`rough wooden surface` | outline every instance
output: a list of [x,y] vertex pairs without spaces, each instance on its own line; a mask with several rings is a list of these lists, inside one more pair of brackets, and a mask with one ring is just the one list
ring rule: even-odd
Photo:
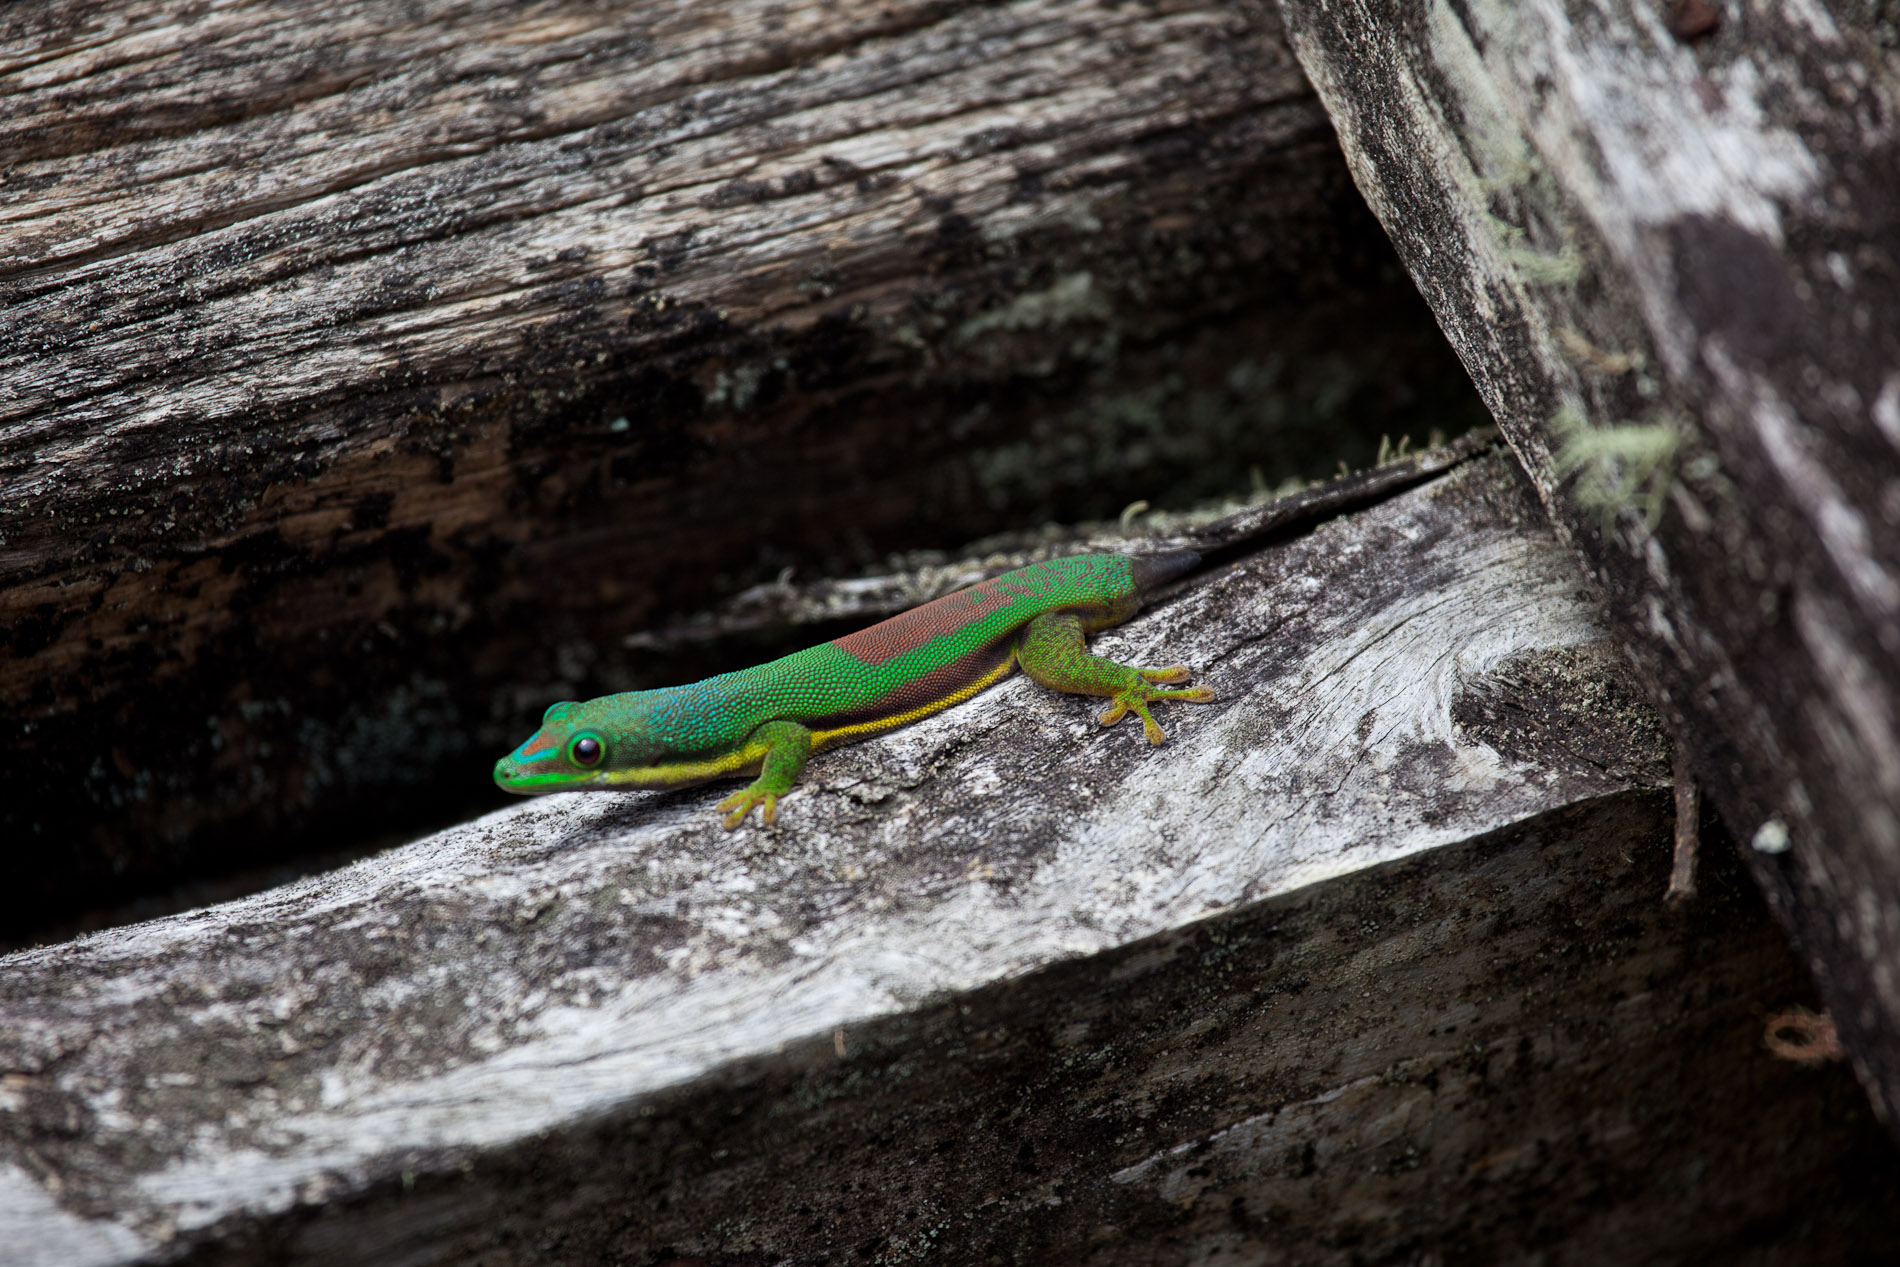
[[[719,830],[709,789],[533,801],[337,872],[254,898],[7,958],[0,974],[0,1217],[9,1243],[49,1246],[30,1262],[108,1262],[191,1251],[209,1261],[580,1262],[696,1253],[711,1262],[804,1261],[863,1242],[890,1261],[940,1235],[998,1245],[1041,1227],[1077,1262],[1106,1255],[1089,1204],[1062,1215],[1071,1190],[1194,1226],[1202,1244],[1242,1232],[1290,1197],[1247,1186],[1238,1224],[1211,1191],[1270,1159],[1359,1195],[1305,1227],[1315,1246],[1422,1234],[1388,1212],[1477,1166],[1499,1246],[1562,1236],[1592,1221],[1715,1244],[1854,1161],[1824,1205],[1891,1235],[1888,1181],[1838,1082],[1802,1081],[1757,1053],[1759,1014],[1799,994],[1777,940],[1725,887],[1686,921],[1666,907],[1668,763],[1660,732],[1516,473],[1495,457],[1196,579],[1100,642],[1111,655],[1187,660],[1222,696],[1217,705],[1169,714],[1166,747],[1094,726],[1090,705],[1016,680],[923,724],[816,760],[774,829]],[[1686,1231],[1673,1169],[1715,1166],[1711,1222]],[[1771,1173],[1734,1172],[1793,1115],[1806,1125]],[[1755,1112],[1718,1143],[1706,1129],[1734,1108],[1739,1078]],[[1630,1197],[1629,1217],[1589,1215],[1604,1191]],[[1179,1147],[1199,1140],[1213,1169],[1181,1170]]]
[[619,639],[791,566],[840,572],[1024,522],[1112,515],[1130,500],[1228,491],[1369,457],[1380,433],[1482,414],[1360,199],[1267,6],[1202,2],[826,3],[274,3],[129,5],[46,0],[0,10],[0,669],[0,834],[34,842],[0,902],[0,924],[225,865],[455,816],[490,793],[469,771],[550,700],[646,684]]
[[1618,634],[1634,648],[1710,796],[1751,851],[1752,869],[1805,948],[1874,1102],[1900,1128],[1900,595],[1900,68],[1891,6],[1741,1],[1684,14],[1649,0],[1482,0],[1409,6],[1282,0],[1293,42],[1331,114],[1357,178],[1560,526],[1599,582]]
[[357,1199],[240,1227],[184,1259],[191,1263],[594,1264],[610,1261],[720,1267],[850,1262],[1197,1267],[1220,1262],[1356,1264],[1444,1261],[1866,1263],[1900,1252],[1900,1164],[1848,1071],[1778,1060],[1765,1046],[1764,1013],[1810,996],[1782,935],[1724,848],[1700,907],[1680,919],[1655,899],[1667,876],[1667,799],[1626,795],[1590,802],[1483,839],[1360,871],[1115,949],[818,1035],[648,1098],[588,1125],[466,1155],[467,1165],[386,1178]]

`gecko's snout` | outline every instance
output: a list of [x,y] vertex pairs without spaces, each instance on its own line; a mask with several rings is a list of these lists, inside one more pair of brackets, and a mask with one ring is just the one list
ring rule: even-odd
[[533,796],[595,785],[598,775],[573,770],[559,757],[559,749],[545,746],[535,750],[532,740],[519,750],[498,760],[493,767],[494,783],[504,791],[521,796]]
[[550,789],[539,786],[544,780],[535,779],[531,768],[509,755],[496,761],[493,771],[494,783],[503,790],[514,794],[527,796]]

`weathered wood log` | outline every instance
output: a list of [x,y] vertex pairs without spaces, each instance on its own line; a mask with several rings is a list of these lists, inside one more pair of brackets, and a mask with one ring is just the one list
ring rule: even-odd
[[1188,582],[1100,644],[1123,656],[1187,659],[1222,698],[1171,717],[1166,747],[1095,726],[1091,706],[1015,680],[933,720],[817,760],[773,829],[718,830],[709,790],[540,800],[271,894],[6,958],[0,980],[0,1236],[29,1263],[507,1263],[892,1261],[930,1251],[950,1261],[1196,1263],[1219,1250],[1313,1261],[1384,1260],[1435,1247],[1495,1260],[1565,1247],[1576,1260],[1704,1255],[1760,1245],[1819,1264],[1900,1247],[1900,1169],[1846,1071],[1797,1069],[1762,1048],[1762,1016],[1803,991],[1782,940],[1722,850],[1686,914],[1661,902],[1669,861],[1668,755],[1660,730],[1516,471],[1495,457]]
[[1558,523],[1599,584],[1619,635],[1633,647],[1700,779],[1736,834],[1753,843],[1750,867],[1803,945],[1876,1106],[1900,1130],[1900,383],[1900,122],[1894,98],[1894,26],[1874,21],[1881,6],[1758,3],[1682,6],[1627,0],[1434,3],[1416,7],[1282,0],[1295,46],[1327,105],[1360,183]]
[[0,924],[204,869],[452,817],[487,802],[483,759],[552,698],[644,685],[618,640],[790,566],[839,571],[1038,519],[1111,515],[1133,498],[1205,494],[1369,457],[1379,434],[1483,415],[1352,184],[1268,7],[1192,1],[1131,7],[1105,0],[946,4],[934,0],[500,5],[471,1],[136,6],[58,1],[0,10],[0,680],[0,836],[21,841]]

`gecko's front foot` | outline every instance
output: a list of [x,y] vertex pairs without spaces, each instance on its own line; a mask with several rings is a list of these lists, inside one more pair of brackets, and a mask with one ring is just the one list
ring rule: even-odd
[[761,751],[759,777],[745,789],[726,798],[716,808],[725,812],[724,827],[734,831],[743,823],[754,805],[761,806],[761,823],[769,827],[776,821],[776,801],[791,790],[812,748],[812,734],[805,726],[794,722],[782,720],[764,723],[749,736],[749,751]]
[[742,825],[755,805],[761,806],[761,821],[763,825],[769,826],[775,823],[779,792],[763,789],[756,783],[718,802],[716,809],[726,814],[723,824],[727,831],[735,830]]

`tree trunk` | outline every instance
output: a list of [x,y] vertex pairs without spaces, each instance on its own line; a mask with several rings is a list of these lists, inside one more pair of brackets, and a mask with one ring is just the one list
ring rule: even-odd
[[495,804],[484,770],[547,702],[733,666],[641,660],[621,639],[791,566],[840,571],[1024,522],[1113,514],[1133,499],[1226,492],[1371,456],[1378,436],[1482,415],[1357,194],[1269,7],[1211,3],[1015,2],[552,4],[9,4],[0,15],[0,169],[7,215],[0,239],[0,563],[0,832],[15,849],[0,930],[219,868],[380,837]]
[[1806,951],[1861,1077],[1887,1121],[1900,1126],[1900,633],[1900,138],[1894,103],[1896,30],[1887,5],[1632,3],[1628,0],[1434,3],[1416,7],[1282,0],[1295,48],[1326,103],[1357,178],[1568,541],[1600,585],[1618,634],[1631,645],[1708,792],[1749,850],[1749,866]]
[[1771,1256],[1823,1264],[1900,1251],[1900,1168],[1844,1069],[1801,1069],[1764,1049],[1763,1017],[1804,997],[1798,969],[1724,848],[1686,911],[1663,904],[1670,849],[1669,755],[1660,729],[1514,469],[1495,455],[1187,580],[1096,646],[1126,659],[1189,662],[1219,700],[1165,714],[1166,746],[1094,724],[1095,705],[1017,679],[919,725],[815,759],[774,827],[722,832],[711,807],[720,790],[562,797],[526,804],[279,892],[11,957],[0,972],[0,1232],[25,1264],[109,1264],[146,1256],[203,1263],[810,1263],[914,1257],[1043,1264],[1263,1260],[1514,1259],[1536,1252],[1578,1262]]

